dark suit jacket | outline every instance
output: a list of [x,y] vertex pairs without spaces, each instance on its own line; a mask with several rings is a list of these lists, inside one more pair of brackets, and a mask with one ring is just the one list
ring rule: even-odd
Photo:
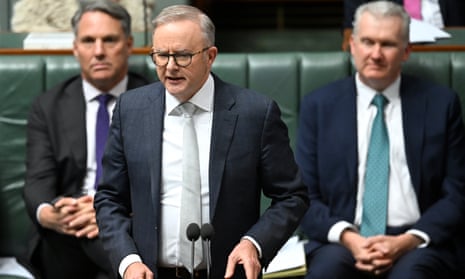
[[[287,128],[281,119],[280,111],[276,103],[263,95],[225,83],[214,76],[215,92],[211,142],[209,180],[210,216],[215,232],[211,245],[212,261],[211,278],[223,278],[228,256],[243,235],[249,235],[259,243],[262,249],[262,264],[266,266],[281,246],[295,230],[308,206],[308,195],[302,181],[290,147]],[[116,269],[124,257],[132,253],[138,253],[151,270],[156,271],[160,217],[161,155],[165,96],[165,89],[161,83],[155,83],[126,93],[119,98],[113,117],[112,126],[103,161],[103,179],[95,198],[100,235]],[[273,200],[272,205],[259,220],[261,191]],[[245,278],[237,273],[236,278]]]
[[[445,27],[460,26],[465,26],[465,1],[461,0],[439,0],[439,4]],[[354,17],[355,11],[361,4],[371,2],[367,0],[344,0],[344,17],[343,28],[353,28],[352,24]],[[394,2],[401,4],[403,4],[403,0],[391,0]]]
[[[41,203],[50,202],[58,196],[71,196],[79,194],[86,174],[87,160],[87,144],[85,114],[86,106],[82,86],[82,80],[80,76],[75,76],[54,87],[36,98],[29,113],[27,132],[27,165],[25,186],[23,195],[28,213],[36,228],[36,232],[33,238],[29,257],[31,257],[40,240],[40,234],[43,229],[36,220],[36,210]],[[148,84],[147,80],[141,76],[131,73],[128,80],[128,89],[134,88]]]
[[[459,232],[465,221],[465,133],[458,96],[447,88],[411,76],[403,75],[401,80],[400,91],[406,158],[412,181],[422,216],[412,227],[428,234],[431,239],[431,245],[445,245],[451,241],[460,239]],[[311,240],[306,248],[308,252],[327,242],[328,231],[335,223],[343,220],[353,223],[356,203],[358,172],[358,156],[356,106],[356,90],[354,76],[332,83],[306,96],[301,105],[296,157],[304,178],[304,183],[308,186],[310,198],[310,207],[302,222],[302,228]]]

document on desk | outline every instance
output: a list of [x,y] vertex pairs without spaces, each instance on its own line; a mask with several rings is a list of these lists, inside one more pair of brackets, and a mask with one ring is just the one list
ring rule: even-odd
[[437,41],[437,39],[449,38],[452,36],[443,30],[429,23],[412,18],[410,24],[410,34],[409,41],[412,43],[433,43]]
[[74,34],[71,32],[32,32],[27,35],[23,42],[23,49],[72,49],[73,47]]
[[299,236],[293,236],[284,244],[277,254],[270,263],[267,269],[263,271],[263,279],[281,278],[301,276],[305,275],[307,270],[306,265],[306,258],[304,250],[304,241],[299,240]]

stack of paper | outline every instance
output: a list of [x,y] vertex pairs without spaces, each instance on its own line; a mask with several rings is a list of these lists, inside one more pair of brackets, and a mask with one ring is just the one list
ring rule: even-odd
[[72,49],[73,47],[74,34],[71,32],[35,32],[33,33],[29,33],[23,42],[23,48],[26,49]]
[[411,43],[429,43],[434,42],[438,39],[445,38],[450,38],[451,36],[450,34],[429,23],[412,18],[410,25],[410,35],[409,39]]
[[286,242],[273,259],[266,270],[263,270],[263,279],[281,278],[301,276],[305,275],[307,271],[306,264],[306,258],[304,250],[304,242],[299,240],[298,236],[293,236]]
[[[17,262],[15,258],[11,257],[0,257],[0,275],[13,276],[11,277],[17,278],[34,279],[34,276],[27,271],[24,267]],[[3,278],[3,276],[0,276],[1,277]]]

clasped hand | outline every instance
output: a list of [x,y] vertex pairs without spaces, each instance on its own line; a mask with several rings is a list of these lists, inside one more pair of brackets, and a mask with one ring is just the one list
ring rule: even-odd
[[409,251],[417,247],[421,242],[418,238],[413,235],[407,233],[395,236],[381,235],[366,238],[355,232],[350,232],[350,234],[344,233],[343,243],[352,253],[356,261],[355,266],[357,269],[377,275],[381,274],[389,270],[397,259]]
[[96,222],[95,211],[93,204],[93,196],[85,195],[78,198],[66,197],[61,198],[52,206],[45,207],[41,210],[39,218],[41,225],[45,227],[56,231],[63,234],[72,235],[79,238],[81,237],[94,238],[98,236],[98,227]]

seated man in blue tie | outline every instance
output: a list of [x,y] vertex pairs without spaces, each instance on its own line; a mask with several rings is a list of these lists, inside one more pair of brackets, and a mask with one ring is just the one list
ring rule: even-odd
[[453,278],[463,260],[458,254],[464,246],[463,227],[465,219],[465,132],[459,98],[456,93],[433,82],[402,73],[402,65],[409,57],[409,17],[401,5],[386,1],[365,3],[356,11],[354,31],[350,41],[350,48],[357,74],[319,88],[305,97],[301,105],[296,152],[296,158],[309,191],[310,206],[302,222],[302,228],[309,240],[306,246],[308,269],[307,279],[332,278],[379,278],[400,279]]
[[35,228],[26,265],[32,266],[38,277],[46,279],[76,279],[111,278],[109,260],[101,245],[93,205],[93,196],[100,172],[101,148],[108,133],[110,114],[118,96],[125,91],[149,83],[144,77],[128,72],[128,60],[133,44],[130,15],[123,7],[110,0],[98,0],[82,6],[71,19],[75,36],[73,53],[80,65],[81,73],[57,85],[37,98],[33,104],[29,115],[27,131],[27,165],[24,198],[27,209]]

